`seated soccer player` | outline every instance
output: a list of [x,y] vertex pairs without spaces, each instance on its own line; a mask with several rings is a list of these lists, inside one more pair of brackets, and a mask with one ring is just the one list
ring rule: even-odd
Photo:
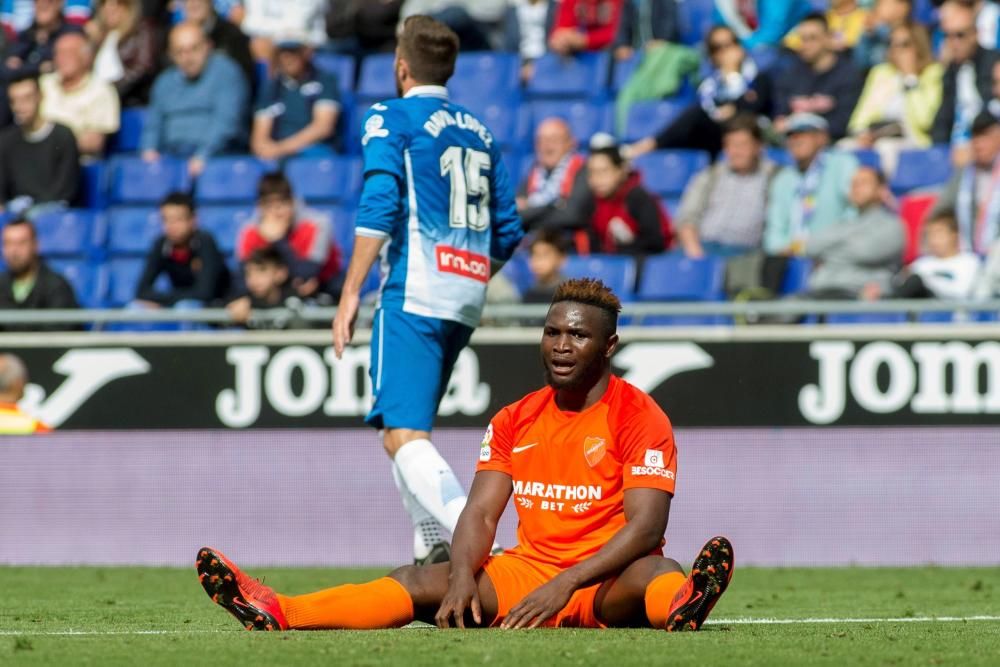
[[[455,532],[450,563],[403,567],[368,584],[340,586],[301,596],[283,596],[243,573],[219,551],[206,547],[198,551],[196,566],[202,586],[211,597],[250,630],[323,629],[367,629],[399,627],[419,618],[442,627],[493,626],[516,628],[545,626],[604,627],[619,626],[698,630],[727,586],[733,574],[733,548],[725,537],[712,538],[699,553],[688,577],[676,561],[663,557],[661,550],[675,484],[676,454],[670,421],[650,396],[610,373],[610,360],[617,347],[618,298],[598,280],[584,279],[564,282],[554,296],[544,327],[541,351],[548,386],[503,409],[492,421],[482,443],[476,476]],[[497,556],[490,555],[497,524],[512,494],[519,520],[518,545]]]

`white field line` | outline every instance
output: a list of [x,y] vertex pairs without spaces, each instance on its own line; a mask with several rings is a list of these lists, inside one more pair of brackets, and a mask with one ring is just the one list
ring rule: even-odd
[[[1000,622],[1000,616],[992,615],[974,615],[972,616],[925,616],[886,618],[749,618],[715,619],[707,621],[707,625],[774,625],[819,624],[870,624],[893,623],[943,623],[984,621],[989,622]],[[236,634],[241,631],[234,628],[230,630],[216,629],[195,629],[183,630],[179,629],[159,630],[70,630],[38,631],[28,630],[20,631],[0,629],[0,637],[7,636],[52,636],[56,637],[95,636],[149,636],[205,634]],[[433,626],[409,626],[418,629],[428,629]]]

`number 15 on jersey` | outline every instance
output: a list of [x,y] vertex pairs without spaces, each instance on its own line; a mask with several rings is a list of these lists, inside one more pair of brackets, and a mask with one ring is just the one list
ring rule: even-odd
[[440,159],[440,172],[442,177],[450,177],[450,228],[466,228],[476,231],[484,231],[490,227],[490,180],[489,173],[492,167],[490,155],[485,152],[453,145],[443,152]]

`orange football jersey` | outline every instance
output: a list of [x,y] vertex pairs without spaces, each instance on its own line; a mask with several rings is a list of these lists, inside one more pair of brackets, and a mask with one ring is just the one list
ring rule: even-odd
[[512,551],[565,569],[595,554],[625,523],[624,490],[639,487],[674,492],[677,466],[672,427],[667,417],[649,395],[614,375],[602,399],[580,413],[563,412],[556,406],[554,389],[546,387],[501,410],[490,424],[481,447],[477,471],[498,471],[510,475],[513,481],[513,500],[519,517],[518,544]]

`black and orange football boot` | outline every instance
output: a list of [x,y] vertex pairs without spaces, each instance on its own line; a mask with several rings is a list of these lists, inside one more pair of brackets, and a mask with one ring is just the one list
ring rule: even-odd
[[707,542],[692,565],[692,569],[685,583],[673,598],[666,627],[667,632],[682,631],[692,631],[700,629],[710,612],[726,589],[733,575],[734,567],[734,554],[732,545],[727,538],[718,535]]
[[196,564],[199,580],[211,600],[231,613],[247,630],[271,631],[285,630],[289,627],[273,589],[243,573],[240,569],[219,551],[208,547],[203,547],[198,553]]

